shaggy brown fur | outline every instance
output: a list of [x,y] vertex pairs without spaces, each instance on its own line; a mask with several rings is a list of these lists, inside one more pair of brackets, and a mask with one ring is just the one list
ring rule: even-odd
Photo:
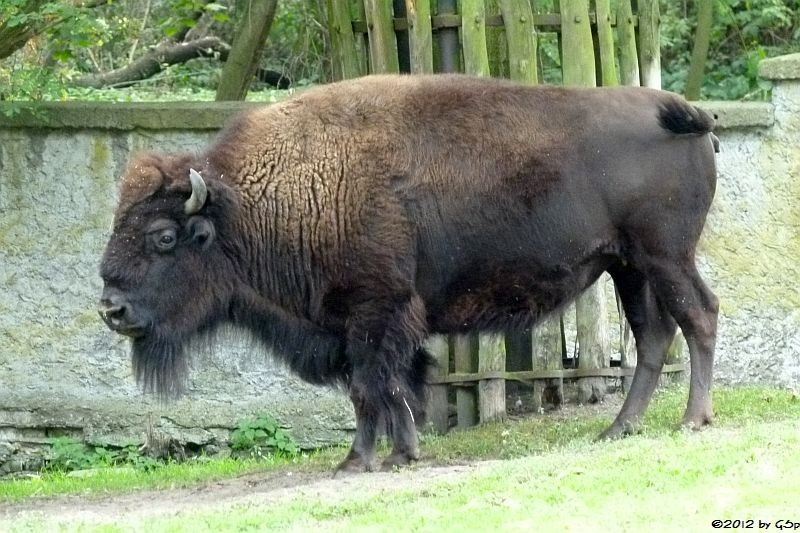
[[[685,423],[699,426],[711,421],[710,385],[717,303],[694,267],[694,251],[714,192],[715,173],[711,118],[673,94],[645,89],[573,89],[521,86],[506,81],[444,76],[376,76],[324,86],[237,118],[205,153],[168,158],[144,154],[133,161],[123,180],[114,229],[103,263],[105,318],[112,327],[132,336],[137,377],[165,393],[173,389],[185,364],[182,349],[189,340],[225,321],[245,325],[303,378],[315,383],[343,383],[349,389],[356,410],[358,435],[341,470],[371,469],[377,428],[385,427],[395,444],[385,466],[404,464],[418,456],[414,423],[422,419],[428,357],[420,347],[428,333],[507,330],[526,327],[573,299],[607,269],[614,277],[636,336],[640,360],[629,397],[608,435],[620,434],[638,421],[649,401],[677,320],[687,337],[692,354],[692,384]],[[191,192],[189,167],[199,171],[208,187],[208,200],[199,213],[185,216],[181,206]]]

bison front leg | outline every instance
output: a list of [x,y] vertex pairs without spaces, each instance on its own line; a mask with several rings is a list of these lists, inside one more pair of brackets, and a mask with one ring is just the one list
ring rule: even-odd
[[356,434],[352,446],[344,460],[337,466],[334,477],[346,474],[374,471],[375,449],[378,428],[380,424],[380,414],[375,405],[371,405],[369,395],[365,393],[363,386],[360,382],[356,384],[351,384],[350,391],[350,396],[354,406],[356,422]]
[[363,309],[363,316],[373,319],[361,320],[351,317],[349,324],[347,353],[353,369],[350,390],[356,412],[357,424],[356,439],[347,457],[336,471],[342,472],[371,471],[375,453],[375,441],[379,427],[385,429],[393,444],[392,452],[383,463],[382,468],[388,470],[409,464],[419,458],[418,438],[416,426],[424,417],[424,403],[426,380],[430,357],[419,347],[425,335],[424,307],[419,297],[413,297],[405,303],[393,309],[372,304]]
[[392,453],[382,462],[382,470],[392,470],[397,467],[408,465],[419,458],[418,436],[416,428],[424,422],[425,416],[425,407],[427,396],[427,378],[433,359],[423,348],[417,348],[411,366],[402,372],[400,382],[403,386],[398,386],[393,389],[393,400],[391,424],[388,430],[393,443]]

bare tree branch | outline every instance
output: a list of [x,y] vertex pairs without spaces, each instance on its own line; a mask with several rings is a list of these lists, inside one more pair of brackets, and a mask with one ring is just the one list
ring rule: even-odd
[[217,57],[224,60],[230,51],[230,46],[216,37],[211,36],[184,43],[163,42],[154,49],[137,60],[122,68],[105,73],[89,75],[76,79],[73,83],[77,86],[98,88],[111,85],[118,87],[126,86],[150,77],[163,70],[164,66],[182,63],[194,58],[207,57]]
[[[227,60],[231,46],[217,37],[211,36],[183,43],[175,43],[171,41],[163,42],[150,52],[125,67],[108,72],[84,76],[73,81],[76,86],[97,88],[110,86],[117,87],[125,87],[152,76],[162,71],[165,66],[182,63],[192,59],[203,57],[216,58],[223,62]],[[291,84],[291,80],[279,72],[267,69],[258,68],[255,75],[257,79],[272,86],[283,89],[288,88]]]

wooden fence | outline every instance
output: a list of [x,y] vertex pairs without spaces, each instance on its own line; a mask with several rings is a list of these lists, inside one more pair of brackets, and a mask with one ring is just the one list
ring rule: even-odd
[[[484,76],[500,76],[531,84],[546,82],[582,86],[641,85],[660,88],[658,0],[613,0],[595,0],[524,0],[327,0],[333,74],[338,80],[373,73],[399,73],[463,72]],[[550,317],[530,332],[506,337],[477,335],[432,339],[429,348],[439,363],[439,374],[433,379],[430,418],[437,431],[447,431],[454,403],[458,427],[506,417],[506,380],[532,384],[534,408],[540,408],[545,400],[559,404],[563,399],[563,380],[576,379],[579,402],[602,400],[608,377],[625,379],[633,374],[636,358],[631,335],[621,311],[617,315],[620,327],[619,346],[612,350],[608,339],[609,315],[604,279],[580,296],[574,306],[576,350],[570,354],[567,348],[564,316]],[[672,350],[663,372],[682,372],[677,348]],[[612,352],[619,357],[611,364]]]

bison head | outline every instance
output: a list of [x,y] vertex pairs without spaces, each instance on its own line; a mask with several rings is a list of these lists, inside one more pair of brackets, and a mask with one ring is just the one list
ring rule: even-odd
[[183,349],[188,342],[211,329],[224,314],[235,288],[235,272],[231,267],[223,237],[235,218],[233,191],[213,176],[205,179],[193,169],[189,158],[168,160],[146,155],[130,165],[121,183],[119,205],[115,214],[113,232],[105,250],[100,269],[104,284],[99,310],[100,316],[111,330],[131,338],[133,367],[137,380],[147,388],[166,394],[177,393],[186,362]]

